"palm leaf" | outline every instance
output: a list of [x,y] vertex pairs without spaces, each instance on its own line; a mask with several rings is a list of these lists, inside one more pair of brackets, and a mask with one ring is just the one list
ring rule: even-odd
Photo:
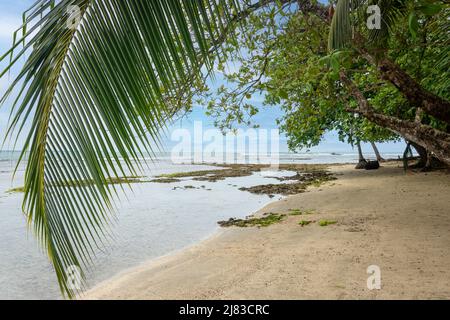
[[[176,96],[177,89],[187,78],[188,74],[199,73],[203,64],[210,67],[208,49],[231,18],[233,12],[239,5],[233,0],[137,0],[133,1],[113,0],[42,0],[37,2],[24,14],[24,23],[15,34],[13,46],[0,59],[10,59],[10,63],[1,73],[2,78],[24,55],[27,60],[0,101],[4,104],[12,99],[12,110],[8,134],[27,135],[22,155],[29,154],[25,175],[25,191],[23,210],[40,243],[47,253],[54,267],[61,290],[69,297],[74,297],[77,291],[69,285],[67,270],[73,266],[80,267],[88,265],[97,246],[102,246],[108,231],[107,227],[117,192],[116,186],[106,183],[111,178],[135,174],[142,168],[142,159],[158,147],[158,135],[175,111],[166,103],[166,96]],[[68,28],[69,13],[67,8],[74,5],[79,9],[81,19],[77,28]],[[23,131],[30,124],[28,133]],[[82,181],[93,181],[89,185]]]
[[[362,29],[367,34],[366,45],[379,47],[385,45],[390,33],[392,27],[406,11],[406,1],[398,0],[338,0],[333,18],[331,22],[328,43],[328,47],[330,51],[341,49],[350,46],[355,32],[361,33]],[[381,22],[381,29],[368,30],[366,25],[368,16],[366,11],[368,5],[376,5],[380,8]]]
[[[442,11],[439,16],[441,18],[434,19],[431,23],[429,27],[430,31],[430,42],[435,44],[439,48],[441,52],[439,55],[437,62],[436,67],[442,69],[444,75],[450,68],[450,55],[447,53],[450,52],[450,36],[449,38],[450,30],[450,4],[445,4]],[[448,77],[446,78],[447,83],[450,81]]]
[[348,44],[352,36],[352,29],[350,21],[351,9],[351,0],[338,0],[336,7],[331,23],[328,42],[328,46],[330,51],[343,48]]

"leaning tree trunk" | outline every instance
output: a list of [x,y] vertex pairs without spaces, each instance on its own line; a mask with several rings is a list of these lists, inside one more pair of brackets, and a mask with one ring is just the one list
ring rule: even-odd
[[418,168],[422,168],[426,166],[429,163],[428,154],[427,150],[423,147],[412,141],[409,141],[410,145],[415,149],[418,154],[420,159],[419,160],[414,166],[414,167]]
[[384,57],[377,61],[374,56],[369,53],[365,49],[361,49],[361,51],[368,62],[376,66],[382,80],[388,81],[396,87],[412,105],[416,106],[428,114],[450,125],[450,102],[432,93],[425,89],[414,79],[393,61],[386,57]]
[[418,125],[409,121],[402,120],[394,117],[387,116],[373,112],[362,112],[361,114],[369,120],[398,134],[404,137],[408,140],[416,143],[422,146],[429,151],[434,153],[437,158],[448,165],[450,165],[450,135],[441,131],[435,129],[427,125]]
[[358,169],[364,169],[367,163],[362,152],[361,144],[359,138],[356,143],[358,151],[358,153],[359,161],[355,168]]
[[386,160],[381,156],[381,155],[376,145],[372,140],[371,142],[370,142],[376,156],[377,161],[381,162]]
[[378,125],[402,136],[406,139],[414,142],[422,146],[431,152],[433,152],[438,159],[447,165],[450,165],[450,134],[436,129],[428,125],[420,124],[375,112],[375,111],[363,94],[350,79],[348,79],[345,73],[341,70],[340,75],[340,79],[346,87],[351,95],[355,98],[358,103],[358,109],[349,109],[348,112],[358,113],[370,121]]

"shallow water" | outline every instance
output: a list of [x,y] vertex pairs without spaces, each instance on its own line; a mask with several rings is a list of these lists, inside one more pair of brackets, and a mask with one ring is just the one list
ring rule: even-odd
[[[217,222],[231,217],[242,218],[256,211],[277,198],[272,199],[264,195],[257,195],[237,190],[241,188],[262,184],[279,183],[279,181],[270,177],[295,174],[286,172],[266,172],[256,173],[249,177],[228,178],[222,181],[215,182],[193,181],[188,178],[180,182],[167,184],[153,183],[132,184],[133,190],[126,189],[126,193],[117,204],[116,220],[111,229],[114,238],[103,251],[99,251],[92,266],[87,273],[88,289],[122,271],[157,257],[162,256],[198,242],[214,233],[218,229]],[[57,299],[61,298],[54,273],[45,255],[38,247],[33,235],[27,229],[24,217],[21,212],[22,193],[11,194],[6,192],[9,188],[23,186],[23,165],[19,169],[13,182],[11,178],[17,153],[0,152],[0,299]],[[357,154],[333,154],[329,153],[299,154],[280,154],[280,163],[335,163],[356,162]],[[144,174],[149,177],[165,173],[184,172],[218,168],[202,165],[174,165],[167,155],[160,157]],[[174,187],[182,187],[189,185],[200,189],[174,189]],[[385,157],[398,157],[397,153]]]
[[[164,184],[156,183],[132,184],[133,191],[127,189],[126,194],[118,203],[117,218],[111,227],[114,238],[104,251],[98,253],[91,268],[87,273],[88,288],[128,268],[133,267],[150,259],[164,255],[195,243],[211,235],[217,228],[217,221],[235,217],[242,218],[256,211],[273,200],[267,196],[238,191],[239,187],[256,185],[266,183],[279,183],[276,179],[263,177],[263,175],[274,176],[274,172],[256,173],[250,177],[228,178],[222,181],[214,182],[194,181],[187,179],[177,183]],[[56,299],[61,298],[55,277],[50,264],[38,246],[32,234],[27,229],[24,217],[20,211],[23,194],[19,193],[10,194],[5,192],[10,188],[22,186],[23,168],[19,169],[15,179],[11,182],[12,163],[0,160],[0,289],[0,299]],[[216,167],[185,165],[174,165],[167,161],[159,161],[153,165],[146,174],[150,176],[166,173],[212,169]],[[190,185],[201,189],[172,189]],[[288,172],[278,172],[278,175],[289,175]]]

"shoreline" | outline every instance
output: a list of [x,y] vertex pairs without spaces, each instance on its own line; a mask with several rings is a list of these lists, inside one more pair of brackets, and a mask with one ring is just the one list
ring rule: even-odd
[[[308,192],[290,196],[272,202],[259,210],[255,215],[259,216],[268,212],[288,212],[289,207],[316,211],[309,216],[288,216],[283,222],[262,228],[219,228],[207,238],[197,243],[126,270],[96,285],[81,295],[82,299],[332,299],[358,298],[363,299],[450,298],[450,278],[448,250],[450,243],[450,217],[447,213],[450,202],[444,196],[450,192],[450,178],[443,172],[404,174],[398,163],[387,163],[378,171],[353,170],[353,165],[332,165],[328,167],[339,179],[318,187],[309,188]],[[367,266],[379,263],[383,278],[382,290],[371,291],[366,288]],[[412,205],[407,203],[417,201],[417,195],[422,188],[429,190],[433,209],[421,206],[420,201]],[[319,219],[335,219],[338,224],[321,227],[316,224]],[[308,219],[315,221],[311,225],[299,226],[297,220]],[[426,210],[427,218],[421,222],[422,210]],[[409,216],[409,210],[418,212],[418,216]],[[440,192],[432,194],[434,188]],[[407,193],[402,188],[410,188]]]
[[86,291],[77,298],[82,300],[89,299],[90,294],[95,291],[115,282],[123,281],[126,277],[140,272],[177,258],[177,256],[196,249],[198,246],[207,245],[208,241],[213,241],[221,236],[223,232],[227,232],[225,229],[218,226],[213,232],[197,242],[178,249],[167,253],[161,256],[155,257],[141,263],[133,267],[124,270],[119,272],[111,277],[96,284],[91,288]]
[[[185,253],[207,244],[209,242],[214,240],[227,232],[233,232],[230,228],[220,227],[219,220],[217,226],[212,232],[196,242],[154,258],[142,262],[135,266],[122,270],[109,278],[99,282],[89,289],[80,294],[78,298],[85,299],[94,291],[109,284],[110,282],[120,281],[127,276],[151,268],[155,265],[172,259],[176,259],[178,255]],[[252,172],[258,172],[260,168],[268,167],[271,165],[263,164],[227,164],[205,163],[192,163],[192,165],[205,166],[213,166],[217,169],[203,170],[191,172],[178,172],[167,174],[162,174],[154,177],[152,181],[167,179],[173,179],[173,177],[195,177],[198,172],[200,177],[205,177],[213,172],[213,178],[233,177],[246,176],[244,175],[233,175],[222,174],[228,169],[239,172],[244,168],[248,168]],[[292,171],[299,170],[302,172],[307,172],[313,170],[323,170],[328,171],[331,167],[340,166],[351,166],[355,164],[348,162],[343,163],[337,163],[289,164],[280,164],[280,170]],[[284,195],[282,199],[275,199],[252,213],[248,213],[247,217],[257,216],[269,205],[283,200],[289,196]],[[169,181],[166,183],[171,183],[176,181]],[[258,194],[266,194],[264,191]],[[218,181],[213,179],[213,182]]]

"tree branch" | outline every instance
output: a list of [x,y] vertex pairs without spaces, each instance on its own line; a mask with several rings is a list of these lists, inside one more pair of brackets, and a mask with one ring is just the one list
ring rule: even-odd
[[435,118],[444,122],[450,125],[450,102],[426,90],[414,79],[394,62],[388,58],[384,57],[378,60],[365,49],[361,48],[360,51],[365,59],[370,63],[376,66],[380,74],[381,79],[388,81],[394,85],[406,98],[409,102]]
[[427,150],[432,151],[438,159],[447,164],[450,165],[450,134],[444,132],[436,129],[430,126],[400,119],[395,117],[381,114],[375,111],[363,94],[351,80],[347,76],[342,70],[340,76],[341,81],[349,92],[356,100],[358,103],[358,109],[346,109],[346,111],[357,113],[366,118],[374,123],[386,128],[402,136],[407,139],[427,148]]

